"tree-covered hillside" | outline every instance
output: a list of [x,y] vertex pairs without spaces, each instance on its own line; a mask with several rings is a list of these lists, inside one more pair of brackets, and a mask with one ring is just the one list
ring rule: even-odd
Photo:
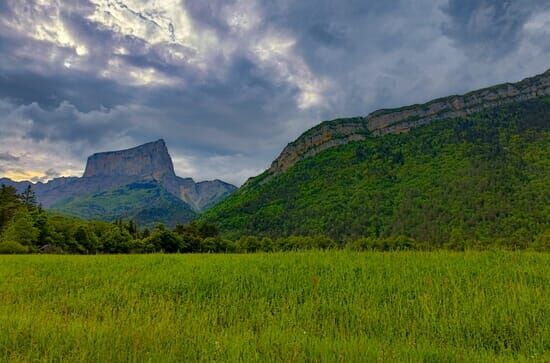
[[152,227],[161,222],[173,227],[179,223],[186,223],[194,219],[196,215],[187,204],[170,193],[159,183],[152,181],[145,181],[132,183],[103,192],[84,195],[62,201],[53,206],[52,210],[65,214],[81,218],[108,221],[114,221],[118,219],[134,220],[141,226]]
[[483,244],[497,242],[502,245],[522,247],[550,232],[550,99],[546,98],[511,104],[461,118],[438,121],[402,134],[391,134],[333,148],[299,162],[283,174],[273,177],[263,174],[250,181],[246,186],[204,215],[201,220],[216,223],[228,237],[249,234],[275,236],[324,234],[334,238],[366,236],[379,237],[404,235],[435,246],[450,243]]

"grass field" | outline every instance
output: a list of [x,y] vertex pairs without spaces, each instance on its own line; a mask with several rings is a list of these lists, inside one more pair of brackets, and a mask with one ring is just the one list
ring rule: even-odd
[[91,362],[134,361],[285,361],[353,362],[386,361],[465,362],[478,361],[550,361],[550,254],[499,252],[359,253],[321,252],[233,255],[7,256],[0,256],[0,361],[87,361]]

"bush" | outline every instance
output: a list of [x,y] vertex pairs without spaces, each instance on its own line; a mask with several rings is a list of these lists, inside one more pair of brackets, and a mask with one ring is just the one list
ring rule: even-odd
[[255,236],[243,236],[236,242],[237,250],[240,252],[255,252],[259,251],[261,246],[261,242],[259,238]]
[[355,251],[366,251],[370,250],[379,251],[413,250],[422,249],[422,246],[412,238],[405,236],[392,236],[390,237],[383,238],[365,237],[350,241],[346,245],[346,247]]
[[550,251],[550,230],[546,230],[546,231],[537,236],[533,242],[530,246],[530,248],[535,250],[538,251]]
[[5,242],[0,242],[0,254],[24,254],[29,252],[28,247],[24,246],[17,242],[11,241],[3,241]]
[[263,237],[260,242],[260,250],[266,252],[270,252],[274,251],[275,245],[274,247],[274,243],[272,239],[268,237]]
[[24,245],[33,245],[37,240],[39,236],[39,230],[34,226],[34,222],[31,214],[26,208],[22,208],[16,212],[13,218],[7,226],[3,233],[3,238],[7,241],[12,241]]
[[355,251],[360,251],[375,250],[377,245],[377,240],[373,237],[363,237],[365,238],[361,238],[349,241],[346,245],[347,248],[352,250]]
[[143,241],[146,246],[152,246],[157,251],[168,253],[173,253],[186,251],[187,247],[183,238],[176,233],[166,229],[163,225],[158,225],[150,236]]
[[414,250],[418,249],[418,244],[413,238],[401,235],[397,236],[386,238],[386,242],[387,250],[393,251],[402,250]]
[[218,237],[208,237],[201,241],[200,248],[200,252],[214,253],[233,252],[235,251],[235,247],[233,242],[229,240]]

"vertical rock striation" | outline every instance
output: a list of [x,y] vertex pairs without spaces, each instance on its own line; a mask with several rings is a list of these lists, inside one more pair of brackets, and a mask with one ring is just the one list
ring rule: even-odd
[[96,177],[129,177],[152,178],[159,181],[167,177],[176,177],[172,161],[165,143],[163,139],[125,150],[96,153],[89,157],[86,166],[83,178]]

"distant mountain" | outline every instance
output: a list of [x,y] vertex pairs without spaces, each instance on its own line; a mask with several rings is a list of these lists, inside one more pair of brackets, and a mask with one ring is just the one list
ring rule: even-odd
[[133,177],[150,178],[158,180],[166,178],[175,178],[176,176],[171,158],[169,154],[164,140],[161,139],[157,141],[144,144],[130,149],[124,150],[97,153],[92,155],[88,158],[83,178],[106,177],[106,178],[127,177]]
[[116,151],[97,153],[89,157],[83,177],[67,177],[57,178],[45,183],[17,182],[4,178],[0,178],[0,184],[12,185],[20,191],[32,184],[38,200],[46,208],[60,211],[84,218],[98,218],[108,220],[119,218],[133,217],[139,214],[146,217],[140,221],[146,224],[161,222],[169,223],[190,221],[197,213],[202,212],[219,202],[238,188],[233,185],[217,180],[196,183],[190,178],[180,178],[175,173],[172,161],[164,140],[160,140],[129,149]]
[[266,172],[248,180],[240,190],[205,213],[201,218],[219,225],[225,234],[235,236],[251,234],[272,236],[325,234],[335,238],[404,235],[435,245],[453,240],[474,243],[504,243],[512,247],[530,240],[550,231],[550,70],[543,74],[514,84],[501,85],[466,94],[439,99],[425,104],[375,112],[366,117],[327,121],[309,130],[287,146]]

